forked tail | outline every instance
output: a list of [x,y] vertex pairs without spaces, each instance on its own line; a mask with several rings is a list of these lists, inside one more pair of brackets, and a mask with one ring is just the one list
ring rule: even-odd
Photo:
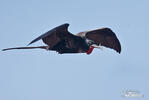
[[37,49],[35,48],[46,49],[48,47],[46,46],[39,46],[35,47],[21,47],[9,48],[3,49],[2,51],[10,50],[17,49]]

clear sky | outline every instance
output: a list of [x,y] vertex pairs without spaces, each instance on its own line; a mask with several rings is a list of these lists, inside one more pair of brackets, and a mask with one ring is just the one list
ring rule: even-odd
[[[17,50],[4,52],[0,51],[0,100],[124,100],[125,98],[121,97],[121,91],[128,89],[133,90],[137,90],[144,94],[144,98],[140,98],[145,100],[149,99],[149,52],[149,38],[149,0],[72,0],[4,0],[0,0],[0,49],[19,46],[26,46],[29,42],[45,32],[53,28],[66,22],[70,24],[69,31],[75,34],[75,33],[88,30],[105,27],[110,27],[116,34],[120,41],[122,46],[122,51],[120,55],[113,50],[105,47],[103,51],[95,49],[91,55],[81,54],[72,54],[60,55],[55,52],[42,50],[38,49],[34,50]],[[42,41],[37,42],[30,46],[36,46],[43,45]],[[138,98],[129,98],[132,100],[137,100]]]

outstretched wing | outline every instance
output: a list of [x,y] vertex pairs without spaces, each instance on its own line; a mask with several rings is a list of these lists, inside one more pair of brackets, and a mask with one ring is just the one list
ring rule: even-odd
[[87,38],[94,41],[97,45],[100,45],[111,48],[115,50],[120,53],[121,51],[121,46],[119,41],[117,37],[113,31],[109,28],[101,28],[103,29],[99,29],[90,31],[82,32],[77,35],[79,35],[83,36],[83,35]]
[[38,37],[32,41],[27,45],[29,45],[41,39],[42,39],[45,44],[47,44],[50,48],[54,48],[52,47],[54,46],[58,43],[63,40],[66,35],[67,33],[68,35],[68,28],[69,24],[65,23],[67,24],[64,24],[54,28],[51,30]]

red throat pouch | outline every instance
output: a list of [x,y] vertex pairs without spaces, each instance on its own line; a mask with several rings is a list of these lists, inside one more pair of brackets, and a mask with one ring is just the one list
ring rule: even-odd
[[94,48],[93,46],[90,46],[89,50],[85,53],[89,55],[90,54],[91,54]]

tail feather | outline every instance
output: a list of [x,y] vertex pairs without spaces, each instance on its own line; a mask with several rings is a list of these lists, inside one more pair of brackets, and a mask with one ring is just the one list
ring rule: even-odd
[[46,49],[47,46],[38,46],[36,47],[20,47],[8,48],[1,50],[3,51],[16,49],[34,49],[38,48],[42,49]]

